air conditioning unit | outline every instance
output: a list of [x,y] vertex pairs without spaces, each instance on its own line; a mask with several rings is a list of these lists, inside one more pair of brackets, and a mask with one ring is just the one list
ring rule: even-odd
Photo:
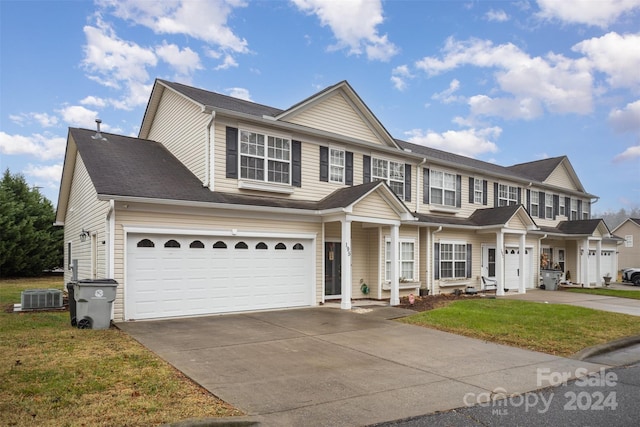
[[28,290],[24,290],[21,294],[21,309],[24,310],[34,309],[57,308],[63,307],[63,294],[61,290],[53,289],[30,289]]

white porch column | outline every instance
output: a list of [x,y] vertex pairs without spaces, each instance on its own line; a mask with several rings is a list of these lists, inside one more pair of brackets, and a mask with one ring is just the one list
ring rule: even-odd
[[526,288],[525,281],[527,276],[529,272],[525,270],[525,240],[526,234],[521,234],[519,240],[519,267],[518,290],[519,293],[526,293]]
[[581,261],[580,270],[581,276],[579,280],[583,287],[590,287],[588,276],[589,266],[589,260],[588,256],[589,250],[589,240],[585,239],[582,244],[581,255],[580,254]]
[[390,305],[393,306],[400,304],[399,295],[399,277],[398,258],[399,236],[399,225],[391,225],[390,259],[391,263],[390,272],[390,281],[391,279],[390,288]]
[[603,282],[601,269],[601,258],[602,246],[602,242],[603,241],[599,240],[596,243],[596,285],[598,286],[602,286]]
[[504,236],[502,231],[496,232],[496,258],[495,263],[497,287],[496,292],[496,296],[503,296],[505,292],[504,291]]
[[341,282],[342,286],[341,293],[341,309],[351,309],[352,283],[351,246],[351,221],[345,219],[341,221],[341,237],[342,241],[341,264]]

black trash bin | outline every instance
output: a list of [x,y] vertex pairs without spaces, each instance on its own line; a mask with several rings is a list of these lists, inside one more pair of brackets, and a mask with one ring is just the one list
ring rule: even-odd
[[73,282],[68,282],[66,286],[68,294],[68,301],[70,317],[70,322],[73,327],[77,326],[77,314],[76,301],[74,297],[74,284],[78,282],[71,281]]

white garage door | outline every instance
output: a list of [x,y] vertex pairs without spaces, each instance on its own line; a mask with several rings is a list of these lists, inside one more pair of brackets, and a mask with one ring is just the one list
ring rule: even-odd
[[[601,263],[601,275],[605,276],[608,272],[610,276],[615,278],[617,274],[614,270],[615,255],[614,251],[606,250],[602,250],[600,259]],[[590,249],[588,258],[589,266],[589,283],[593,284],[598,282],[598,278],[596,274],[597,270],[596,271],[597,260],[596,251]]]
[[141,234],[129,234],[127,240],[127,281],[125,285],[125,311],[127,320],[197,315],[266,309],[305,306],[312,305],[313,284],[312,240],[296,239],[180,236]]
[[523,273],[519,267],[519,249],[516,247],[507,247],[505,251],[505,288],[517,292],[519,285],[519,278],[521,274],[526,274],[525,281],[525,289],[533,289],[535,286],[533,271],[532,272],[533,248],[525,248],[525,270]]

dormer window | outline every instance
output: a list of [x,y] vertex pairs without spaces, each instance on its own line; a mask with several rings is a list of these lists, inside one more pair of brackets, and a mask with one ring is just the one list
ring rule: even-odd
[[290,139],[263,134],[245,130],[240,130],[240,178],[282,184],[291,184],[291,179],[290,175],[291,167],[291,141]]

